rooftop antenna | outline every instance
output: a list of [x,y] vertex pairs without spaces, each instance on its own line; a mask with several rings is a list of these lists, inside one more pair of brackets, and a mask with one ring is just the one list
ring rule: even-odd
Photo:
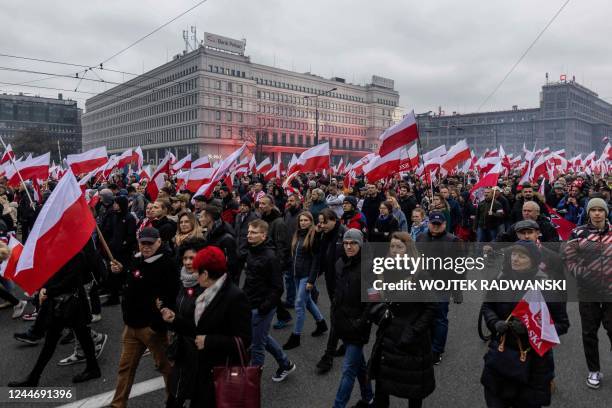
[[187,30],[183,30],[183,39],[185,43],[185,52],[188,52],[190,47],[191,47],[189,39],[189,31]]
[[191,26],[190,28],[192,35],[193,46],[192,48],[193,50],[197,49],[197,43],[198,45],[197,36],[197,30],[196,26]]

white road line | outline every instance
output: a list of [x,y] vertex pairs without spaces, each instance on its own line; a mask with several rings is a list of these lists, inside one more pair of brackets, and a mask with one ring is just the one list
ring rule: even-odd
[[[63,405],[57,408],[99,408],[109,406],[112,400],[115,391],[114,390],[107,392],[89,397],[67,404]],[[164,388],[164,382],[162,376],[142,382],[133,385],[129,398],[131,398],[146,394]]]

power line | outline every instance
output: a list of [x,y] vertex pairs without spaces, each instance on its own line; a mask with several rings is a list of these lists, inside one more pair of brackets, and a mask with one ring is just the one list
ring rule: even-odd
[[203,0],[198,3],[192,7],[158,27],[152,31],[121,50],[103,61],[98,65],[103,68],[103,64],[116,57],[129,49],[142,41],[176,20],[181,17],[195,9],[207,1],[208,0]]
[[54,87],[39,86],[31,85],[26,85],[18,83],[2,82],[0,82],[0,85],[21,86],[31,88],[44,89],[51,90],[55,90],[68,92],[72,92],[88,94],[93,95],[98,95],[98,93],[83,91],[75,91],[71,89],[58,88]]
[[520,57],[494,89],[485,99],[480,105],[477,110],[479,113],[481,109],[489,100],[499,89],[516,68],[528,53],[534,46],[547,29],[548,29],[560,14],[570,1],[571,0],[566,0],[565,2],[554,15],[551,19],[536,37]]

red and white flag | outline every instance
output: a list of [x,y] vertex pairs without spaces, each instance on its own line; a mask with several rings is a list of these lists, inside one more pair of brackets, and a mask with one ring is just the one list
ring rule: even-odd
[[147,185],[146,190],[150,197],[152,201],[156,200],[160,190],[164,187],[165,181],[165,176],[170,174],[170,168],[171,154],[167,154],[157,168],[151,177],[150,181]]
[[66,161],[74,174],[82,174],[87,173],[103,165],[108,161],[106,147],[102,145],[102,147],[95,148],[80,154],[71,154],[67,156]]
[[480,194],[483,189],[493,187],[497,185],[499,177],[503,170],[501,160],[499,160],[497,164],[485,175],[474,185],[470,191],[470,196],[480,198]]
[[133,160],[134,162],[134,154],[131,148],[122,153],[117,159],[117,167],[122,168],[125,166],[129,165]]
[[249,164],[249,169],[251,173],[255,174],[257,166],[255,155],[253,154],[250,159]]
[[15,155],[12,149],[11,144],[6,145],[6,149],[0,160],[0,164],[3,164],[15,159]]
[[3,261],[0,265],[0,276],[1,276],[8,280],[12,280],[16,269],[17,263],[22,252],[23,246],[21,242],[16,239],[14,235],[11,234],[9,239],[8,246],[11,252],[9,258]]
[[256,167],[256,174],[265,174],[272,168],[272,164],[270,159],[271,158],[267,157]]
[[416,142],[408,149],[404,149],[401,153],[401,159],[399,169],[400,172],[405,172],[410,171],[417,168],[419,164],[418,150]]
[[309,172],[318,172],[324,170],[330,170],[330,151],[329,142],[325,142],[308,149],[301,153],[298,159],[298,164],[293,167],[292,171],[298,170],[304,173]]
[[142,170],[144,162],[144,156],[142,150],[140,146],[138,146],[134,151],[134,160],[137,164],[138,171]]
[[413,110],[410,113],[406,114],[402,120],[398,123],[385,130],[379,137],[381,143],[378,154],[383,157],[398,149],[398,148],[406,145],[418,139],[418,132],[416,120]]
[[210,182],[201,186],[195,193],[194,196],[202,195],[208,198],[211,195],[215,185],[226,177],[231,167],[233,166],[243,153],[246,148],[246,143],[224,159],[219,162],[217,167],[214,171],[213,175]]
[[399,172],[399,168],[402,156],[402,152],[406,148],[403,146],[382,157],[378,156],[363,167],[365,176],[367,177],[369,183],[374,183],[377,181],[393,175]]
[[448,150],[447,154],[443,158],[441,166],[443,168],[448,172],[450,172],[458,165],[462,162],[470,159],[471,157],[469,148],[465,139],[458,142]]
[[545,300],[542,294],[539,290],[528,290],[517,304],[511,314],[520,320],[526,328],[530,344],[535,352],[540,356],[544,355],[556,345],[561,343]]
[[359,176],[357,175],[363,174],[363,167],[377,156],[375,153],[370,153],[361,158],[353,164],[352,168],[354,175],[355,176]]
[[197,191],[202,185],[210,182],[212,178],[213,174],[215,170],[211,168],[198,168],[190,170],[187,178],[187,182],[185,188],[190,191],[193,192]]
[[49,173],[50,153],[46,153],[42,155],[21,161],[14,162],[14,165],[7,166],[5,167],[7,180],[9,186],[14,187],[18,186],[20,182],[19,172],[24,181],[37,178],[45,181],[48,177]]
[[211,164],[207,155],[205,155],[197,159],[192,162],[191,167],[192,169],[205,168],[212,168]]
[[174,164],[172,166],[172,171],[177,172],[184,169],[190,169],[192,164],[191,153],[190,153]]
[[241,161],[236,167],[234,171],[235,176],[239,177],[244,175],[248,173],[249,171],[249,157],[244,157]]
[[62,267],[82,249],[90,238],[96,225],[95,221],[74,175],[69,170],[59,182],[42,208],[34,224],[17,265],[13,280],[30,295],[40,288]]

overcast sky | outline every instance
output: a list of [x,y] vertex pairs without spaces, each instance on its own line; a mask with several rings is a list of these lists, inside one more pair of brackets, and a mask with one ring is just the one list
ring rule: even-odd
[[[201,6],[107,63],[106,67],[137,73],[152,69],[183,50],[182,30],[195,25],[202,40],[204,31],[247,40],[246,53],[255,62],[303,72],[308,71],[325,77],[338,76],[359,84],[369,82],[372,74],[394,79],[402,107],[420,112],[441,108],[448,112],[474,112],[566,0],[419,0],[376,0],[209,0]],[[142,0],[66,1],[4,0],[0,3],[0,53],[95,65],[195,4],[197,0],[151,1]],[[564,72],[612,103],[612,29],[610,23],[612,4],[609,0],[572,0],[515,71],[482,110],[508,109],[513,105],[532,108],[538,105],[539,92],[547,71],[555,81]],[[75,90],[78,81],[71,79],[40,79],[46,76],[0,71],[0,81],[20,83],[37,80],[26,84]],[[78,68],[0,57],[0,66],[73,75]],[[1,92],[26,92],[43,96],[56,96],[58,91],[0,84]],[[102,92],[108,85],[83,81],[77,89],[89,92]],[[120,82],[131,77],[98,71],[102,79]],[[83,108],[87,94],[63,92],[64,96],[76,99]]]

